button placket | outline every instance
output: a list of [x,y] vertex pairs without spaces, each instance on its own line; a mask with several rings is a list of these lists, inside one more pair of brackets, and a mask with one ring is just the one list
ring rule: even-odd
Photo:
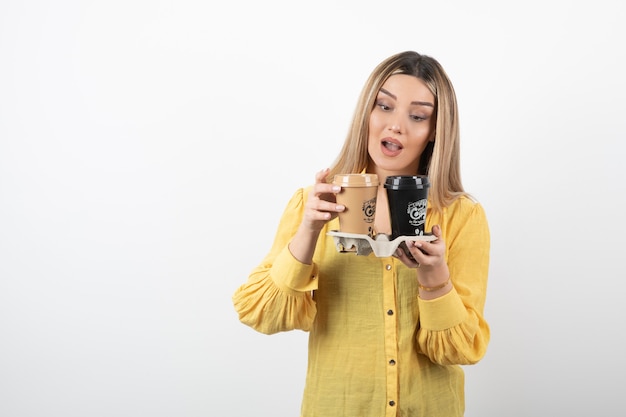
[[391,258],[381,259],[382,274],[383,302],[385,307],[382,313],[387,316],[384,322],[385,344],[385,355],[383,360],[387,361],[385,372],[387,377],[386,392],[387,407],[386,416],[395,416],[397,412],[396,405],[396,399],[398,396],[398,367],[395,358],[398,357],[398,337],[397,333],[398,319],[397,309],[396,290],[397,271],[396,260]]

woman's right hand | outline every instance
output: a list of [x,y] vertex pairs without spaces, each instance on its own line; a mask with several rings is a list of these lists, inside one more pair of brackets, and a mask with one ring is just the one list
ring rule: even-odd
[[301,226],[313,232],[319,232],[327,222],[337,217],[338,213],[345,210],[345,206],[336,204],[336,194],[341,191],[341,187],[328,182],[327,184],[326,179],[330,170],[327,168],[315,174],[315,183],[311,191],[305,204],[305,210]]
[[341,192],[341,187],[332,184],[326,183],[326,178],[330,170],[324,169],[316,174],[315,179],[315,183],[312,188],[305,203],[303,218],[297,231],[289,245],[289,249],[293,256],[301,262],[305,264],[311,264],[319,234],[321,230],[328,221],[337,217],[338,213],[346,209],[345,207],[336,203],[336,193]]

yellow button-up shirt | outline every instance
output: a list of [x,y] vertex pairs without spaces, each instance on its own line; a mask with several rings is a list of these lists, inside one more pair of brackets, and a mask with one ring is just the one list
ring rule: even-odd
[[490,240],[488,225],[482,205],[466,197],[461,197],[440,212],[428,209],[426,230],[437,224],[441,226],[453,289],[448,294],[433,300],[422,300],[418,295],[417,269],[410,269],[393,257],[378,258],[372,253],[366,256],[338,252],[333,239],[327,232],[338,229],[338,219],[329,222],[320,234],[312,265],[302,264],[291,255],[288,246],[302,219],[307,194],[311,188],[297,190],[284,211],[271,250],[233,295],[233,302],[241,322],[265,334],[298,329],[309,331],[308,365],[301,417],[419,417],[454,417],[464,415],[464,373],[459,365],[474,364],[484,356],[490,337],[489,328],[483,316],[488,272]]

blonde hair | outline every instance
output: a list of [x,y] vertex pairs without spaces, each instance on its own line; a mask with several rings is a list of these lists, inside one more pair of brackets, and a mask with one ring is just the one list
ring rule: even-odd
[[350,129],[338,156],[330,168],[328,181],[332,181],[333,175],[341,173],[358,173],[366,169],[369,160],[368,147],[368,123],[370,114],[375,104],[376,97],[381,87],[391,75],[400,74],[412,75],[422,80],[428,87],[435,98],[436,125],[435,130],[435,140],[428,145],[422,154],[416,175],[428,175],[431,183],[429,198],[433,209],[439,210],[447,206],[460,195],[466,195],[462,185],[460,170],[460,145],[457,101],[453,86],[441,65],[434,58],[411,51],[405,51],[394,55],[381,62],[370,75],[361,92],[353,117]]

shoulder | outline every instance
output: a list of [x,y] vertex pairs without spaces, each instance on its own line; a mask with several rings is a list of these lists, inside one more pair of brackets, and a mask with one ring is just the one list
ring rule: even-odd
[[468,194],[464,194],[459,196],[452,201],[444,210],[450,213],[453,212],[471,212],[477,210],[484,210],[480,202],[472,196]]
[[469,221],[473,221],[483,223],[487,223],[486,214],[483,206],[478,200],[471,196],[466,194],[458,197],[449,205],[444,210],[446,216],[452,221],[464,222]]
[[309,193],[313,186],[306,186],[308,187],[297,188],[293,193],[287,204],[287,210],[298,210],[303,208],[306,201]]

